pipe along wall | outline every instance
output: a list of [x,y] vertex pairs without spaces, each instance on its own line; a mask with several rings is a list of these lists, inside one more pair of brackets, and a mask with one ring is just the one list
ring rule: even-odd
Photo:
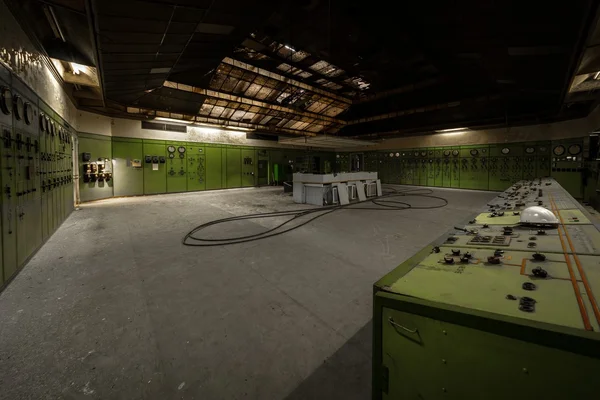
[[62,118],[23,83],[7,74],[0,76],[0,154],[2,210],[1,223],[0,288],[4,287],[42,244],[49,238],[74,209],[72,170],[73,129]]

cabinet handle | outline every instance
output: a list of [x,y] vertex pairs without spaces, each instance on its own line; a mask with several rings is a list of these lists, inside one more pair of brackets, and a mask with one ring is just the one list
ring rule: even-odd
[[389,317],[388,320],[389,323],[393,326],[400,328],[405,331],[411,333],[418,333],[418,329],[416,328],[413,330],[399,324],[394,321],[392,317]]

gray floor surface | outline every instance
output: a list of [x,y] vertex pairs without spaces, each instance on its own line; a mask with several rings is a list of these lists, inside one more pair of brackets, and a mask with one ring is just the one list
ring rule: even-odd
[[[338,211],[288,234],[261,241],[224,247],[198,248],[181,246],[182,236],[194,226],[213,219],[255,212],[304,208],[275,188],[249,189],[114,199],[87,204],[75,211],[0,295],[0,399],[346,399],[370,399],[372,283],[494,197],[492,192],[435,189],[435,194],[448,198],[448,207],[432,210],[388,211]],[[224,236],[255,232],[275,224],[275,219],[260,222],[242,221],[211,229],[210,236]],[[407,198],[413,205],[436,204],[432,199]]]

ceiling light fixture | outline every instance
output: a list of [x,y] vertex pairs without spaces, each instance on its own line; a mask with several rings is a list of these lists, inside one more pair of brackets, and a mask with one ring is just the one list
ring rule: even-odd
[[436,130],[435,132],[440,133],[457,132],[460,131],[465,131],[470,129],[466,127],[462,127],[460,128],[453,128],[440,130]]
[[600,71],[599,71],[595,73],[594,78],[596,81],[600,75]]
[[292,47],[288,45],[284,45],[285,48],[291,51],[295,51],[296,50]]
[[72,71],[74,75],[78,75],[82,72],[85,67],[82,65],[72,62],[69,63],[72,69]]
[[155,120],[158,121],[175,123],[186,124],[192,124],[193,122],[194,121],[176,119],[163,117],[156,117]]

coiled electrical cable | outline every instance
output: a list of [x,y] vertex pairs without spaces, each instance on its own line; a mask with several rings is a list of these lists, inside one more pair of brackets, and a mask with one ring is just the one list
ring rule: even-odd
[[[359,202],[346,205],[326,206],[325,207],[263,213],[250,214],[219,219],[199,225],[186,234],[182,241],[182,245],[202,247],[219,246],[243,243],[265,239],[283,234],[299,228],[335,211],[346,210],[397,211],[402,211],[412,209],[433,209],[445,207],[449,201],[442,197],[432,195],[433,191],[429,189],[419,188],[400,190],[386,187],[383,196],[378,197]],[[213,226],[236,221],[264,219],[265,218],[290,217],[290,218],[274,227],[258,233],[239,236],[219,238],[204,238],[195,236],[201,231]],[[439,200],[440,204],[429,206],[415,206],[405,201],[394,200],[399,197],[424,197]],[[297,220],[312,215],[311,218],[298,222]],[[287,225],[293,222],[297,222],[291,226]]]

